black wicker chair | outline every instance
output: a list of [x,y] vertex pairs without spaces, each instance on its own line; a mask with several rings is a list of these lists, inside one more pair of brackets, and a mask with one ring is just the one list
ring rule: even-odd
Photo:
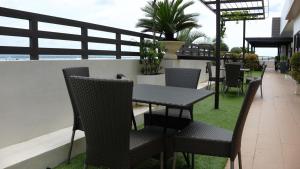
[[[266,71],[267,66],[264,62],[263,64],[263,67],[261,77],[260,76],[261,81],[260,88],[261,94],[261,98],[263,98],[262,83],[265,71]],[[247,84],[248,83],[254,80],[257,80],[259,78],[257,77],[250,77],[246,78],[246,80]]]
[[[166,110],[165,109],[154,111],[152,111],[151,106],[150,104],[149,106],[149,112],[144,113],[144,122],[145,126],[153,125],[154,126],[166,127],[174,129],[181,129],[188,125],[191,120],[192,118],[193,120],[192,112],[193,106],[191,105],[186,107],[186,109],[179,109],[170,107],[166,107],[168,110],[168,124],[165,124],[165,114]],[[188,88],[192,88],[196,89],[198,85],[199,77],[200,77],[201,69],[197,69],[175,68],[166,68],[165,71],[165,78],[166,86],[181,87]]]
[[150,158],[154,155],[162,152],[163,148],[163,137],[162,133],[154,132],[150,130],[144,131],[146,130],[132,131],[131,128],[132,101],[132,94],[133,82],[125,80],[103,80],[84,77],[70,77],[69,80],[76,102],[84,129],[86,140],[86,152],[85,169],[89,166],[102,167],[107,167],[111,169],[128,169],[133,167],[143,160]]
[[225,93],[232,87],[239,88],[242,93],[243,93],[243,83],[241,77],[241,65],[239,64],[226,64],[225,67],[226,78],[225,79],[225,84],[226,90],[225,88]]
[[[213,76],[212,71],[212,63],[211,62],[207,62],[207,70],[209,77],[208,82],[207,89],[211,89],[211,86],[212,82],[216,82],[216,77]],[[225,79],[225,77],[221,77],[220,76],[219,81],[223,83]]]
[[[234,167],[234,161],[237,155],[239,160],[239,168],[242,169],[241,154],[241,142],[243,130],[248,113],[255,95],[260,84],[260,80],[251,81],[245,98],[233,132],[220,128],[201,122],[192,122],[184,129],[174,137],[174,147],[175,152],[185,152],[194,154],[198,154],[214,156],[226,157],[230,158],[231,164],[231,169],[235,168]],[[174,160],[173,168],[175,168],[176,161],[176,154]],[[192,168],[194,168],[194,156],[192,159]]]
[[74,67],[70,68],[67,68],[63,69],[63,73],[65,80],[67,88],[70,98],[73,110],[73,126],[71,140],[70,147],[68,155],[67,163],[70,163],[71,154],[74,140],[74,138],[76,130],[80,130],[82,131],[84,130],[82,126],[78,110],[76,106],[75,107],[75,102],[74,97],[71,91],[70,85],[68,82],[68,78],[71,76],[78,76],[89,77],[89,68],[87,67]]

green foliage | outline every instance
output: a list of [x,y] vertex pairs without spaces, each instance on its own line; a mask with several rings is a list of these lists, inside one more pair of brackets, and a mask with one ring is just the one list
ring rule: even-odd
[[[256,16],[248,16],[246,15],[250,13],[247,11],[240,11],[226,12],[226,11],[221,13],[223,19],[236,20],[238,24],[239,19],[240,20],[244,20],[256,18]],[[225,36],[226,30],[226,26],[224,20],[221,24],[221,38],[223,39]]]
[[141,72],[146,75],[151,75],[158,74],[158,73],[160,69],[160,64],[162,59],[164,55],[165,50],[164,49],[161,45],[161,44],[157,42],[153,43],[153,42],[148,40],[143,43],[141,43],[140,48],[141,51],[140,52],[141,57],[140,58],[140,64],[142,64],[142,68]]
[[221,51],[225,51],[228,52],[229,50],[229,48],[227,44],[223,42],[221,42],[221,49],[220,47]]
[[242,48],[238,47],[233,47],[230,51],[231,53],[240,54],[243,52]]
[[227,52],[226,57],[230,57],[228,58],[230,59],[234,62],[239,61],[237,60],[241,58],[241,54],[235,53],[230,52],[232,53],[228,53]]
[[192,31],[192,28],[187,28],[189,29],[185,29],[179,32],[178,33],[177,40],[183,41],[187,43],[187,44],[191,44],[196,40],[199,38],[204,37],[208,37],[205,34],[199,31]]
[[174,34],[182,30],[190,28],[199,27],[196,18],[199,14],[193,13],[189,14],[185,14],[184,12],[186,8],[194,4],[194,1],[185,2],[184,4],[183,0],[162,0],[164,1],[159,1],[155,4],[150,0],[145,7],[141,9],[145,14],[145,18],[139,19],[139,20],[136,26],[144,28],[143,32],[151,32],[155,31],[161,34],[165,34],[165,40],[175,40]]
[[250,13],[247,11],[235,11],[231,12],[222,12],[223,19],[224,18],[231,20],[239,21],[240,20],[244,20],[256,18],[256,16],[251,16],[247,15]]
[[300,52],[296,52],[298,53],[294,53],[291,59],[291,71],[290,73],[293,78],[298,82],[296,83],[300,83]]
[[259,63],[258,55],[257,55],[253,53],[246,53],[245,56],[245,68],[248,68],[253,71],[254,69],[254,71],[258,71],[262,70],[262,66]]
[[287,62],[288,61],[288,57],[286,56],[280,56],[280,62]]
[[[221,42],[220,49],[221,51],[228,52],[229,50],[229,48],[227,44],[223,42]],[[213,47],[214,45],[214,51],[216,48],[216,44],[214,39]]]
[[221,32],[220,33],[221,39],[224,39],[227,27],[226,29],[226,27],[225,22],[221,22]]

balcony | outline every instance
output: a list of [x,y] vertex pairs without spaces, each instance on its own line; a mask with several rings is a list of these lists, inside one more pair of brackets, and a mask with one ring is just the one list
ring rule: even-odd
[[[0,126],[1,130],[0,155],[0,168],[13,169],[21,169],[28,168],[33,169],[48,168],[82,168],[84,160],[85,144],[84,133],[79,131],[76,135],[72,156],[76,158],[69,164],[64,164],[68,152],[73,121],[72,109],[61,69],[68,67],[80,67],[85,66],[90,68],[91,76],[102,78],[115,78],[116,74],[121,73],[125,75],[136,83],[140,72],[139,59],[124,59],[123,56],[139,56],[139,52],[122,50],[122,46],[139,46],[139,43],[145,39],[152,39],[151,35],[143,34],[126,30],[102,26],[59,18],[53,18],[49,16],[30,14],[1,8],[0,15],[30,20],[31,25],[29,30],[6,27],[0,27],[1,35],[20,36],[30,39],[30,47],[0,47],[1,53],[27,54],[31,60],[25,61],[18,61],[0,62],[0,75],[1,79],[0,88]],[[263,98],[257,93],[248,116],[243,136],[242,147],[243,167],[247,169],[274,168],[284,169],[295,168],[300,168],[300,164],[297,158],[300,153],[299,145],[300,141],[299,131],[300,127],[300,115],[299,110],[300,96],[294,95],[295,83],[289,76],[272,71],[272,65],[270,63],[263,82]],[[202,120],[224,128],[233,129],[244,96],[237,96],[233,93],[226,95],[221,94],[221,110],[213,110],[213,97],[208,98],[196,105],[195,112],[198,120]],[[179,67],[198,68],[202,69],[198,88],[206,87],[208,76],[205,70],[208,57],[203,60],[167,60],[162,63],[164,67]],[[37,44],[38,38],[61,39],[81,42],[81,49],[56,49],[40,48]],[[40,21],[73,26],[81,29],[81,35],[72,35],[60,33],[40,31],[32,28],[37,26]],[[225,166],[216,166],[226,164],[226,159],[216,159],[222,162],[215,163],[216,158],[197,156],[196,161],[207,168],[229,168],[229,163]],[[38,60],[40,55],[69,55],[67,54],[79,56],[80,60]],[[94,37],[90,37],[86,34],[90,28],[109,32],[115,35],[113,39]],[[91,42],[114,44],[114,49],[110,51],[104,50],[89,50],[86,45]],[[143,124],[142,114],[149,109],[142,105],[136,105],[133,110],[139,126]],[[116,59],[88,59],[90,55],[114,55]],[[140,39],[137,41],[123,40],[122,37],[127,35]],[[149,168],[147,164],[142,164],[141,168]],[[158,163],[154,163],[154,168],[157,167]]]

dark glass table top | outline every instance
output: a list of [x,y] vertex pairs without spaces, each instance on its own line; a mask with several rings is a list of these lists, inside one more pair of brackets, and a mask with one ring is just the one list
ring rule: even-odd
[[189,105],[193,104],[210,96],[214,94],[214,91],[203,89],[194,89],[177,87],[163,86],[156,85],[138,84],[133,87],[133,101],[143,103],[148,103],[166,106],[181,107],[185,107]]

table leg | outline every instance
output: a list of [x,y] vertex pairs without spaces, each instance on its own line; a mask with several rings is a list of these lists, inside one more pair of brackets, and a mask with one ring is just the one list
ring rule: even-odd
[[165,121],[164,130],[164,134],[166,134],[168,125],[168,110],[169,112],[168,107],[166,107],[165,116]]
[[150,121],[150,125],[152,125],[152,104],[149,104],[149,109]]
[[164,132],[163,130],[164,134],[164,157],[163,161],[164,169],[167,169],[167,147],[168,141],[167,143],[168,138],[167,134],[165,133],[167,133],[167,129],[168,125],[167,126],[168,122],[168,107],[166,107],[165,117],[165,121]]
[[133,111],[132,112],[132,121],[134,128],[135,131],[137,131],[137,125],[135,119],[135,117]]
[[191,108],[189,108],[191,120],[193,121],[193,106],[192,104]]

